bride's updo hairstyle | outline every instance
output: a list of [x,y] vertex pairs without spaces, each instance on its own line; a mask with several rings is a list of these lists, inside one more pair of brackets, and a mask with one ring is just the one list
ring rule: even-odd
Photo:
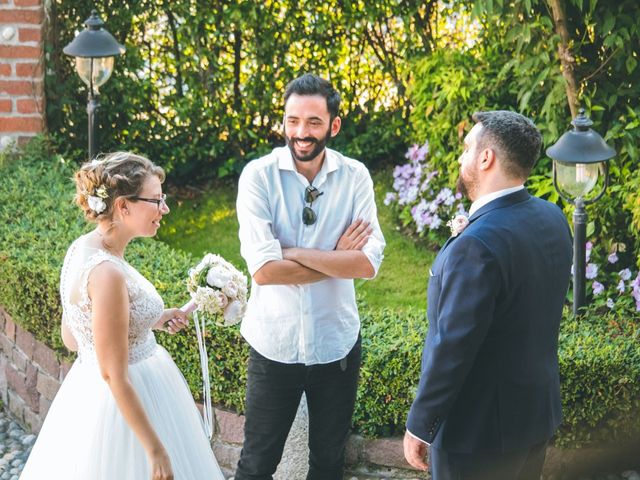
[[86,219],[90,221],[108,220],[112,219],[113,213],[114,200],[121,196],[135,196],[139,194],[146,179],[151,175],[157,176],[163,183],[165,179],[164,170],[146,158],[129,152],[115,152],[103,156],[95,160],[83,164],[74,176],[76,187],[75,201],[84,213]]

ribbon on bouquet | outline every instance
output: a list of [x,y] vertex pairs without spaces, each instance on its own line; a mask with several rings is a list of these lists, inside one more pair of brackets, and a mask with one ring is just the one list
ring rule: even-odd
[[210,441],[213,435],[213,418],[210,381],[208,356],[204,339],[206,322],[198,316],[197,307],[193,299],[191,300],[180,309],[187,314],[193,313],[193,319],[195,327],[198,345],[200,362],[203,384],[203,395],[204,409],[203,420],[205,433]]

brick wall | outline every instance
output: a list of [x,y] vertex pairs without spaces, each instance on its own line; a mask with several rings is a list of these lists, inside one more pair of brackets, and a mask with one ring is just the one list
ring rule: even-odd
[[0,0],[0,150],[13,143],[21,144],[33,136],[45,130],[44,65],[43,43],[44,11],[41,0]]
[[35,339],[33,335],[16,324],[6,311],[0,305],[0,395],[3,402],[19,422],[34,432],[39,431],[51,403],[70,367],[68,363],[60,362],[53,351],[48,347]]

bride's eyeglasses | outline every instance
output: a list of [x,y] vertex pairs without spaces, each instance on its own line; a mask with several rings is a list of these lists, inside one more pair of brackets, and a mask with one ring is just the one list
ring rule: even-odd
[[128,197],[132,200],[145,201],[143,202],[153,203],[157,205],[157,208],[159,212],[161,210],[163,206],[167,207],[166,198],[166,194],[162,194],[161,198],[159,199],[145,198],[136,196]]
[[312,186],[308,186],[305,190],[305,196],[304,201],[310,205],[304,207],[302,213],[302,218],[303,224],[308,226],[313,224],[317,221],[317,216],[315,212],[311,208],[313,202],[320,196],[324,193],[319,191],[318,189]]

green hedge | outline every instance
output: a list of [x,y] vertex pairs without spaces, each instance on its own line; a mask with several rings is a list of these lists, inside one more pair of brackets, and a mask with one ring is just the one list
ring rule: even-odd
[[[30,145],[21,159],[0,160],[0,210],[0,300],[17,322],[64,357],[69,357],[59,337],[60,307],[58,293],[59,273],[66,248],[73,239],[89,229],[72,201],[73,189],[71,178],[74,168],[57,155],[48,153],[45,141],[37,140]],[[629,438],[640,431],[640,330],[633,316],[625,316],[624,312],[603,315],[595,311],[575,320],[567,313],[563,322],[560,341],[560,360],[565,420],[556,444],[573,446]],[[362,304],[363,365],[354,422],[356,429],[368,436],[400,435],[419,377],[421,351],[427,327],[423,310],[392,311],[387,309],[373,310]],[[239,411],[243,409],[247,348],[236,328],[214,329],[207,339],[208,344],[214,403]],[[147,239],[133,243],[127,253],[128,260],[155,284],[167,305],[181,305],[187,298],[184,282],[188,268],[195,263],[195,259],[156,240]],[[194,395],[199,397],[201,388],[197,348],[193,328],[174,336],[158,334],[159,341],[167,348],[184,374]]]

